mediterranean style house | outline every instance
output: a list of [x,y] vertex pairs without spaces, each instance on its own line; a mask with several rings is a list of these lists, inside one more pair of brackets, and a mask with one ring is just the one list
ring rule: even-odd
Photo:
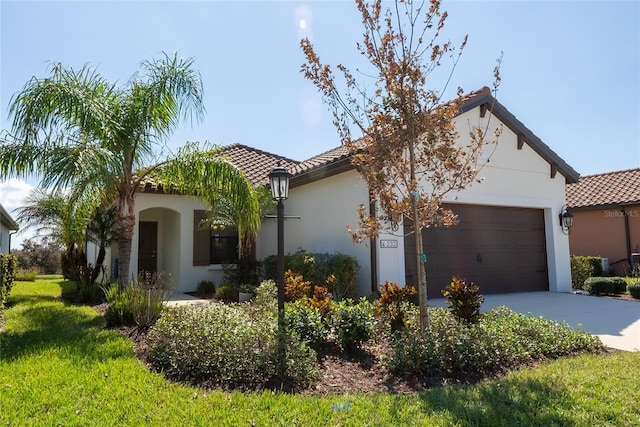
[[18,225],[1,204],[0,206],[0,254],[10,253],[11,247],[11,231],[18,231]]
[[[504,131],[490,154],[490,161],[480,170],[478,182],[464,190],[448,196],[444,202],[458,215],[459,223],[453,227],[431,228],[423,230],[429,296],[441,296],[440,292],[455,274],[477,284],[483,293],[538,291],[570,292],[569,238],[557,220],[565,204],[565,185],[578,181],[579,175],[531,131],[492,96],[487,87],[467,96],[455,121],[461,135],[468,135],[471,126],[494,128],[501,125]],[[364,245],[354,244],[344,227],[357,225],[357,207],[361,204],[376,209],[369,202],[369,192],[364,181],[351,163],[347,148],[340,146],[304,161],[297,161],[239,144],[222,147],[231,160],[256,185],[268,185],[268,173],[278,164],[287,168],[291,175],[289,198],[285,202],[285,214],[300,217],[285,222],[285,252],[294,252],[301,248],[311,252],[340,252],[354,256],[359,261],[358,289],[361,295],[368,295],[386,281],[412,285],[415,281],[415,250],[404,233],[384,234]],[[200,280],[212,280],[219,285],[222,275],[221,260],[237,258],[237,236],[230,231],[201,229],[198,224],[206,208],[199,200],[181,195],[167,194],[149,188],[138,194],[136,201],[137,217],[132,254],[131,271],[154,270],[170,273],[180,284],[180,291],[193,291]],[[276,253],[276,224],[268,221],[263,224],[256,241],[255,253],[258,260]],[[117,247],[113,247],[110,263],[117,264]]]
[[633,265],[640,262],[640,239],[640,168],[628,170],[618,171],[580,177],[579,181],[566,185],[567,205],[574,218],[574,224],[569,235],[570,251],[572,255],[600,256],[606,259],[604,269],[618,275],[628,275]]

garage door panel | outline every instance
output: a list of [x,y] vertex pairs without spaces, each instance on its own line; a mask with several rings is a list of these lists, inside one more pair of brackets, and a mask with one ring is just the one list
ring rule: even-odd
[[[441,296],[440,292],[454,275],[464,278],[479,285],[483,293],[548,290],[548,281],[543,211],[538,209],[507,208],[490,206],[453,205],[448,207],[458,216],[458,224],[451,227],[439,227],[423,230],[424,249],[427,259],[425,266],[427,270],[428,296]],[[410,255],[406,257],[406,269],[407,283],[415,284],[416,270],[414,257]],[[411,238],[404,243],[408,254],[416,253]]]

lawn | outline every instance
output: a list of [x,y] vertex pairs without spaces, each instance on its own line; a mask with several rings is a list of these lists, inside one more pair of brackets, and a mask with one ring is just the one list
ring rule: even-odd
[[239,426],[301,425],[305,426],[396,425],[488,426],[537,425],[640,425],[640,353],[621,352],[565,358],[470,386],[448,386],[410,395],[367,394],[314,397],[267,392],[251,393],[209,391],[166,381],[161,375],[150,372],[134,355],[131,342],[113,330],[104,330],[104,319],[90,307],[69,305],[58,298],[64,283],[59,279],[15,283],[10,300],[11,305],[4,315],[6,323],[0,339],[0,425],[206,425]]

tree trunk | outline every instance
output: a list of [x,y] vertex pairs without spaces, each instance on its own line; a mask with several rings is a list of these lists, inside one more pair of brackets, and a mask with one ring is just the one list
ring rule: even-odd
[[417,280],[419,301],[420,327],[425,328],[429,326],[429,321],[427,303],[427,291],[426,272],[424,268],[423,249],[423,245],[421,229],[421,223],[417,206],[420,195],[418,185],[415,176],[415,160],[414,143],[409,144],[411,182],[415,190],[414,191],[411,198],[411,203],[413,219],[413,229],[415,241],[416,251]]
[[92,270],[90,280],[92,285],[96,280],[100,273],[106,255],[106,251],[105,247],[101,243],[100,247],[97,259],[96,258],[95,264]]
[[133,235],[136,218],[135,216],[133,195],[123,197],[119,202],[119,209],[116,227],[117,233],[119,263],[118,268],[118,286],[121,291],[129,280]]

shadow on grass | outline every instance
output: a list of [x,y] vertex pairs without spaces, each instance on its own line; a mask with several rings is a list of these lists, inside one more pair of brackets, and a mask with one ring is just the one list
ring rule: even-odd
[[574,420],[562,414],[560,410],[565,409],[570,412],[572,404],[568,391],[561,385],[544,382],[537,379],[523,378],[516,376],[510,377],[473,386],[451,387],[443,387],[421,394],[420,398],[424,411],[428,413],[440,413],[453,422],[462,425],[497,426],[570,426],[576,424]]
[[132,353],[130,342],[119,336],[117,332],[103,330],[104,321],[102,317],[89,307],[67,303],[50,293],[18,293],[12,297],[12,306],[7,314],[7,324],[0,338],[0,357],[5,362],[32,355],[48,353],[52,351],[64,357],[76,360],[81,359],[89,362],[121,357],[130,357]]

